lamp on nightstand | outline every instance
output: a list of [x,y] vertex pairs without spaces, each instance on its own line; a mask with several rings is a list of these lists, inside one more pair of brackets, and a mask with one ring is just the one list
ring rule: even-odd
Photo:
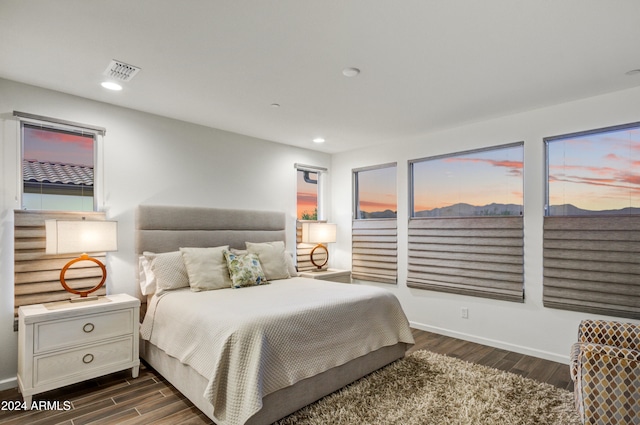
[[[79,253],[79,257],[71,260],[62,269],[60,275],[60,281],[65,290],[73,294],[79,295],[79,297],[71,298],[71,301],[81,301],[98,298],[88,295],[102,287],[107,277],[106,266],[96,258],[91,257],[86,253],[117,251],[117,221],[88,221],[83,218],[82,220],[67,221],[61,220],[45,220],[46,245],[45,253],[55,255],[60,254]],[[65,280],[65,274],[72,265],[81,261],[90,261],[95,263],[102,269],[102,279],[97,285],[88,290],[77,290],[70,287]]]
[[[324,244],[336,242],[336,238],[337,228],[336,224],[315,222],[302,222],[302,243],[313,243],[317,244],[312,250],[310,254],[310,259],[313,265],[316,266],[318,271],[329,262],[329,254],[327,248]],[[317,249],[322,249],[326,252],[325,261],[320,264],[316,263],[314,259],[314,254]]]

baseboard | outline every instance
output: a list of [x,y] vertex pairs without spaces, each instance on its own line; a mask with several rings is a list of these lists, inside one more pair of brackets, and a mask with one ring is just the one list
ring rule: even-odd
[[2,391],[10,389],[17,388],[18,384],[17,383],[17,377],[12,377],[14,378],[3,379],[5,380],[0,380],[0,391]]
[[417,329],[430,332],[477,343],[518,353],[540,358],[564,364],[569,364],[569,356],[545,351],[509,343],[502,341],[490,339],[438,327],[427,325],[421,323],[410,321],[410,326]]

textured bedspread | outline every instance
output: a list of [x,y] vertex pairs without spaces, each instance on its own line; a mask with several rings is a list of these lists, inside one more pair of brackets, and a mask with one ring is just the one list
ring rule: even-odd
[[414,343],[407,320],[396,297],[384,289],[361,285],[352,285],[301,278],[272,281],[269,285],[237,289],[226,289],[194,293],[188,289],[173,291],[158,298],[153,298],[141,329],[142,337],[172,356],[189,365],[209,380],[204,397],[212,403],[215,418],[220,425],[241,424],[262,408],[262,397],[331,368],[342,364],[382,347],[402,342]]

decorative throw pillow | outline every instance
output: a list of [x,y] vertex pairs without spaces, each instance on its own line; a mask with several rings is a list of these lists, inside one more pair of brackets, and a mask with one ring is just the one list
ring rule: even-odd
[[157,294],[163,291],[177,289],[189,286],[189,281],[187,271],[182,258],[180,251],[176,251],[167,253],[151,254],[145,255],[150,263],[150,267],[156,279]]
[[273,241],[275,242],[257,243],[245,242],[247,251],[257,255],[266,277],[268,280],[285,279],[290,278],[285,256],[285,247],[284,242],[280,241]]
[[257,255],[250,253],[243,255],[237,255],[225,250],[224,253],[233,287],[236,288],[266,284],[268,283]]
[[191,290],[196,292],[201,291],[227,288],[231,287],[232,282],[229,276],[226,260],[223,254],[224,251],[229,249],[228,245],[219,247],[199,248],[192,247],[180,248],[187,272]]

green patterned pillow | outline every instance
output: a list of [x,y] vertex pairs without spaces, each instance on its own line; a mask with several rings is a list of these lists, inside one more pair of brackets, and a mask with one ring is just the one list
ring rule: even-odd
[[242,255],[235,254],[229,251],[225,250],[223,254],[227,262],[230,277],[234,288],[267,284],[267,280],[263,271],[257,255],[249,253]]

